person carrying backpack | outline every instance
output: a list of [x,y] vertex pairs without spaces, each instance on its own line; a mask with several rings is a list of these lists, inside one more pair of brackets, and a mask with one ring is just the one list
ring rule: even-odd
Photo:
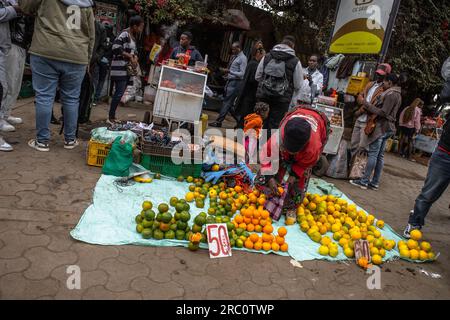
[[285,36],[281,44],[275,46],[261,61],[256,72],[255,78],[259,83],[257,93],[257,99],[261,101],[269,104],[270,108],[269,116],[265,125],[265,129],[278,129],[281,121],[288,111],[294,92],[301,89],[304,78],[302,65],[295,53],[295,39],[291,36]]

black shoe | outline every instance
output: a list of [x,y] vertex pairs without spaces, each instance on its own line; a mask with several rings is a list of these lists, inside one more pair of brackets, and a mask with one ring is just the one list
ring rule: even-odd
[[220,128],[222,127],[222,123],[220,122],[216,122],[218,121],[212,123],[208,125],[212,127]]
[[379,186],[378,185],[370,184],[369,183],[368,187],[370,190],[377,191],[379,190]]

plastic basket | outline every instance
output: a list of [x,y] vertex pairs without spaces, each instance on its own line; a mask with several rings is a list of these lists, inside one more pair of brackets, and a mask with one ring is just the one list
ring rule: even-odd
[[169,147],[157,146],[151,143],[147,142],[143,140],[141,144],[141,149],[143,154],[150,155],[155,155],[159,156],[170,157],[172,152],[172,148]]
[[187,164],[183,163],[178,165],[174,164],[171,157],[160,156],[154,155],[142,154],[141,159],[141,165],[147,169],[155,173],[159,173],[163,175],[176,178],[180,176],[188,177],[189,176],[196,177],[200,177],[202,168],[202,164],[195,164],[193,159],[191,164]]
[[88,144],[87,153],[87,164],[91,166],[102,167],[103,167],[106,158],[111,148],[111,145],[94,141],[95,140],[90,140]]

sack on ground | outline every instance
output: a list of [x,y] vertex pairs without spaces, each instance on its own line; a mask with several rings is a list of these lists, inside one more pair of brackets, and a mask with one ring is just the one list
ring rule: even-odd
[[339,146],[338,152],[332,159],[326,174],[329,177],[337,179],[346,179],[348,176],[348,141],[342,140]]
[[354,180],[356,179],[360,179],[364,175],[364,171],[367,164],[368,158],[366,151],[359,151],[355,156],[353,160],[349,176],[349,178]]

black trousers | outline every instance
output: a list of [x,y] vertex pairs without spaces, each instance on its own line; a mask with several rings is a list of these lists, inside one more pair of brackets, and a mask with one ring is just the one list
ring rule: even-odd
[[284,117],[287,112],[289,111],[290,101],[276,100],[262,99],[260,100],[269,104],[270,108],[269,114],[264,126],[265,130],[266,129],[274,130],[279,128],[280,123]]

